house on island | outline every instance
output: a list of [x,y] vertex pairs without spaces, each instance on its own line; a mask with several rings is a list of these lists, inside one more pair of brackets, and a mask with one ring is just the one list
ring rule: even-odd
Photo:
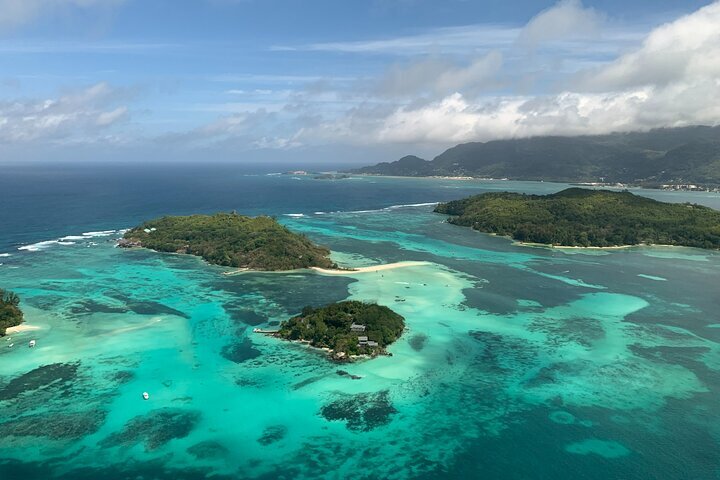
[[351,328],[351,332],[364,332],[366,328],[366,326],[361,324],[355,324],[354,321],[351,325],[350,330]]
[[369,347],[377,347],[379,346],[378,342],[372,341],[369,340],[367,336],[358,336],[358,345],[362,347],[362,346]]

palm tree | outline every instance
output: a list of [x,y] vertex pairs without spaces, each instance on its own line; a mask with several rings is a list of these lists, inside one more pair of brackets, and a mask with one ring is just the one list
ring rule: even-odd
[[18,295],[13,292],[0,289],[0,297],[3,303],[11,305],[16,307],[20,304],[20,299]]

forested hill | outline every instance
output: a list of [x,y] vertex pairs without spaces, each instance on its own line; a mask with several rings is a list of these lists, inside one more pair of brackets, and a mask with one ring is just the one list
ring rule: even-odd
[[466,226],[482,232],[509,236],[518,241],[557,245],[561,246],[602,247],[647,244],[675,245],[714,249],[720,248],[720,212],[707,207],[691,204],[674,204],[661,202],[627,192],[619,192],[571,188],[554,194],[541,196],[512,193],[487,193],[438,205],[434,211],[450,216],[449,222],[457,225]]
[[274,219],[267,216],[249,217],[232,213],[219,213],[212,215],[168,216],[146,222],[126,232],[119,245],[125,247],[143,247],[162,252],[186,253],[198,256],[213,264],[259,270],[288,270],[311,267],[331,268],[335,265],[327,256],[331,253],[326,248],[316,245],[303,235],[293,233]]
[[593,136],[565,137],[551,136],[461,144],[447,150],[430,161],[413,156],[407,156],[395,162],[360,168],[354,173],[409,176],[464,176],[569,182],[615,182],[651,185],[688,183],[710,185],[720,185],[720,127],[695,126],[691,127],[652,130],[648,132],[621,133]]

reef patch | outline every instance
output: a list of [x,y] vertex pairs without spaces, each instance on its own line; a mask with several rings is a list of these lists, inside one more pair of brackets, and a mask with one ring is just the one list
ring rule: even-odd
[[125,446],[132,446],[139,443],[143,443],[147,452],[163,446],[171,440],[186,437],[193,429],[199,420],[200,416],[200,411],[167,408],[152,411],[145,415],[134,417],[126,423],[122,431],[113,434],[99,443],[102,447]]
[[345,421],[347,429],[355,431],[369,431],[390,423],[392,416],[398,412],[390,402],[388,389],[375,393],[366,393],[349,396],[345,396],[322,407],[320,413],[327,421]]

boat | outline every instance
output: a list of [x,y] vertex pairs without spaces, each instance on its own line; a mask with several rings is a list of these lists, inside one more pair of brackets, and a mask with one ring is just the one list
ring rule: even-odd
[[34,340],[30,340],[29,345],[28,343],[29,348],[31,348],[35,347],[36,344],[36,340],[32,339]]
[[9,348],[13,347],[14,343],[10,343],[8,346],[8,348]]
[[149,396],[148,392],[144,392],[143,391],[142,396],[144,400],[148,400],[149,398]]

